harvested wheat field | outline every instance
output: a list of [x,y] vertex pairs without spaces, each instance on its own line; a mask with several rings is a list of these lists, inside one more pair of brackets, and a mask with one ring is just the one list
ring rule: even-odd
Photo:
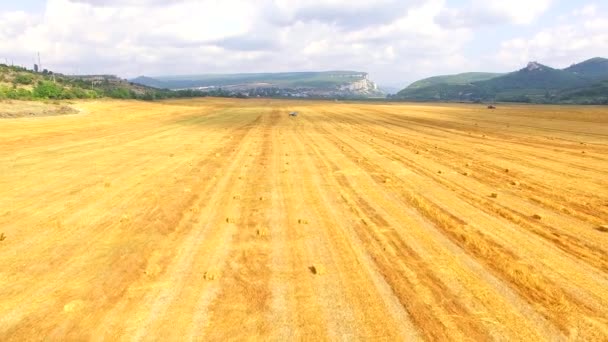
[[[608,110],[604,107],[500,106],[494,111],[478,105],[430,105],[342,103],[305,101],[204,99],[153,103],[108,101],[75,103],[80,113],[71,115],[0,119],[0,341],[72,340],[214,340],[243,339],[266,340],[608,340]],[[300,112],[297,118],[287,116],[292,110]]]

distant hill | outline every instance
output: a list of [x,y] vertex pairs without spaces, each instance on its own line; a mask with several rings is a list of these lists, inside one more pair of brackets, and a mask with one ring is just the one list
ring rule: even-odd
[[601,58],[594,58],[562,70],[552,68],[536,62],[531,62],[523,69],[513,72],[492,77],[487,79],[467,82],[457,82],[468,77],[461,75],[479,75],[479,73],[471,73],[448,76],[443,76],[422,80],[413,84],[399,92],[394,98],[418,101],[494,101],[517,102],[550,103],[605,103],[608,98],[608,94],[602,94],[605,84],[601,82],[608,79],[608,60]]
[[409,89],[415,89],[424,88],[430,86],[442,84],[453,85],[463,85],[470,84],[474,82],[488,80],[502,75],[504,74],[498,73],[474,72],[468,72],[454,75],[450,75],[436,76],[420,80],[413,83],[406,88]]
[[217,74],[211,74],[176,76],[166,76],[150,77],[142,76],[132,79],[131,82],[148,86],[175,90],[180,89],[196,89],[201,90],[219,88],[231,92],[238,92],[249,95],[259,95],[264,96],[268,95],[311,96],[381,96],[382,94],[377,85],[368,78],[368,73],[355,71],[329,71],[325,72],[304,72],[270,73]]
[[602,58],[597,57],[571,66],[563,70],[575,74],[588,79],[595,80],[603,80],[608,79],[608,59]]

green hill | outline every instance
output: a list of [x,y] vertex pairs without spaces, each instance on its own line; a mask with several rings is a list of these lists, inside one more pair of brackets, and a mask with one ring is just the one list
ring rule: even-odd
[[406,88],[409,89],[416,89],[423,88],[435,85],[466,85],[475,82],[487,80],[503,75],[499,73],[473,72],[470,72],[453,75],[448,75],[436,76],[420,80],[413,83]]
[[563,70],[575,74],[588,79],[600,81],[601,80],[608,79],[608,59],[602,58],[597,57],[571,66]]
[[601,58],[594,58],[562,70],[549,67],[536,62],[530,62],[524,69],[483,80],[466,83],[453,81],[463,79],[462,74],[451,76],[442,76],[435,78],[432,83],[427,81],[431,79],[422,80],[399,92],[394,98],[418,101],[493,101],[547,103],[604,103],[607,94],[601,92],[606,88],[602,80],[608,80],[608,60]]
[[608,104],[608,80],[595,83],[590,86],[585,87],[576,89],[565,90],[559,93],[559,97],[561,102],[565,103],[582,104]]
[[209,96],[232,96],[221,91],[215,91],[205,92],[192,90],[172,91],[133,83],[112,75],[65,75],[45,70],[41,72],[35,72],[22,67],[0,64],[0,99],[34,100],[43,99],[74,99],[101,98],[105,97],[125,99],[135,99],[150,100],[166,98]]
[[564,89],[583,86],[589,84],[589,80],[572,73],[562,70],[554,69],[544,65],[535,62],[531,62],[524,68],[518,71],[506,74],[500,77],[485,81],[477,82],[474,84],[499,93],[503,91],[525,89]]

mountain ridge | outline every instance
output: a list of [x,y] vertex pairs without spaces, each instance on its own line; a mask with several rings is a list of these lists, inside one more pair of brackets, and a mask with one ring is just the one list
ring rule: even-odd
[[366,72],[343,70],[335,70],[333,71],[308,72],[256,73],[224,74],[212,74],[161,76],[152,77],[142,76],[129,80],[135,83],[174,90],[185,89],[203,90],[208,89],[222,89],[229,92],[242,93],[248,96],[285,96],[308,97],[337,97],[341,96],[366,97],[371,97],[384,95],[377,84],[370,80]]
[[503,75],[503,73],[475,72],[467,72],[451,75],[444,75],[434,76],[419,80],[412,83],[406,88],[413,89],[422,88],[428,86],[438,84],[468,84],[476,81],[480,81],[489,79]]
[[[407,87],[391,98],[418,101],[471,101],[476,102],[487,101],[521,102],[544,103],[566,103],[601,104],[608,103],[608,93],[601,92],[605,87],[603,81],[608,80],[608,59],[597,57],[573,65],[563,69],[556,69],[534,61],[528,63],[524,68],[484,80],[465,83],[441,82],[422,87]],[[440,76],[439,78],[444,80],[468,73],[454,75]]]

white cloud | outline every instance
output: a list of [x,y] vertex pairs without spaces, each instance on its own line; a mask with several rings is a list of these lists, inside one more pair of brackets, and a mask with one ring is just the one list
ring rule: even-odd
[[[551,0],[524,1],[470,0],[460,7],[447,7],[447,0],[279,0],[174,0],[47,0],[44,13],[36,13],[0,11],[0,61],[7,57],[30,67],[37,52],[41,52],[44,67],[67,73],[111,73],[125,76],[225,72],[246,72],[350,69],[370,72],[372,77],[380,82],[405,84],[420,77],[473,70],[507,70],[520,66],[529,60],[560,64],[569,63],[588,57],[590,50],[595,55],[608,55],[607,47],[608,18],[598,5],[583,5],[553,27],[547,27],[529,36],[513,37],[503,42],[475,41],[479,30],[503,28],[503,34],[514,25],[527,25],[536,21],[551,6]],[[467,51],[471,44],[482,44],[498,51],[492,59]]]
[[553,0],[511,0],[507,1],[501,0],[470,0],[467,6],[460,8],[445,8],[437,17],[437,22],[443,26],[450,28],[461,27],[468,27],[472,28],[486,26],[505,24],[526,25],[531,23],[546,11],[550,6]]
[[247,0],[180,0],[171,2],[156,0],[48,0],[45,12],[37,16],[22,12],[0,12],[0,58],[7,56],[29,66],[38,50],[42,53],[43,66],[65,73],[113,73],[124,76],[214,72],[246,72],[303,70],[353,69],[367,71],[381,81],[398,79],[411,80],[432,69],[431,64],[440,69],[455,67],[449,62],[462,55],[462,46],[472,37],[468,30],[444,29],[433,20],[445,5],[445,0],[381,0],[374,2],[363,0],[262,0],[255,3]]
[[495,58],[499,64],[515,67],[521,66],[528,61],[535,60],[556,67],[563,67],[594,57],[603,57],[608,56],[608,15],[603,12],[597,11],[596,7],[586,6],[576,10],[560,24],[540,30],[528,38],[521,37],[508,40],[502,43],[500,49]]

